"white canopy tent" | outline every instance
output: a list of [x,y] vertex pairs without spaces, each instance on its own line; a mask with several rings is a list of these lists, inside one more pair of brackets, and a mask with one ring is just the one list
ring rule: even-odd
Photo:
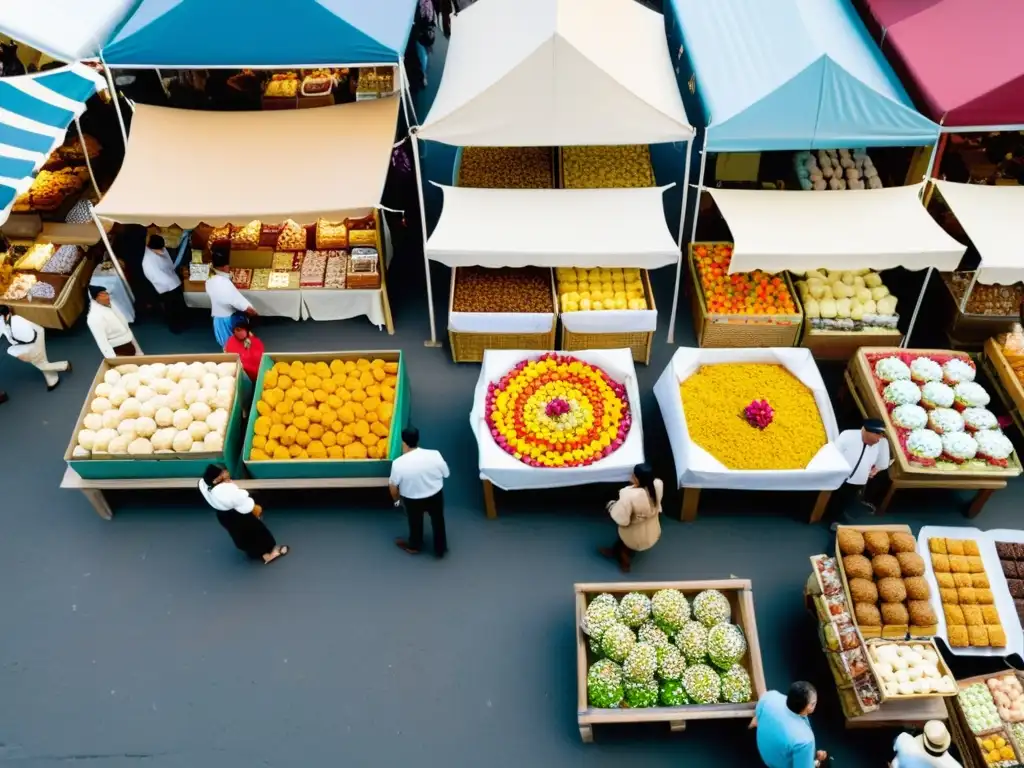
[[[514,190],[465,188],[436,185],[444,191],[444,206],[439,222],[427,242],[427,257],[451,267],[467,266],[510,267],[536,266],[545,267],[574,266],[590,268],[625,266],[652,269],[676,263],[679,251],[665,220],[662,197],[665,187],[632,189]],[[607,221],[629,221],[629,227],[607,227]]]
[[949,270],[956,267],[967,248],[947,234],[931,217],[919,200],[923,184],[874,190],[812,191],[759,191],[708,189],[732,233],[734,244],[730,272],[748,272],[758,269],[771,272],[788,270],[803,271],[822,268],[840,270],[869,268],[879,270],[901,267],[911,270],[928,269],[905,339],[909,339],[932,269]]
[[[417,139],[423,138],[459,146],[567,146],[644,144],[685,141],[688,145],[682,209],[685,213],[692,131],[678,89],[672,57],[668,49],[663,16],[631,0],[480,0],[452,19],[453,32],[438,94],[423,124],[412,133],[421,207],[424,211]],[[431,343],[437,343],[431,302]],[[421,216],[425,249],[428,240],[425,219]],[[680,259],[676,247],[677,293]],[[432,293],[427,262],[428,300]]]
[[111,35],[114,29],[135,5],[137,0],[43,0],[7,0],[0,15],[0,32],[19,42],[24,43],[53,58],[70,63],[96,57]]
[[961,302],[961,312],[965,309],[975,283],[1010,285],[1024,280],[1024,186],[993,186],[966,184],[937,180],[935,184],[978,252],[981,259]]

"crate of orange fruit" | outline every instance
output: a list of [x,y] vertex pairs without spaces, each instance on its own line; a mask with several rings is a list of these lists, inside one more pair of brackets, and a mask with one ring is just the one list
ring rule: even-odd
[[693,313],[695,331],[699,347],[788,347],[797,345],[804,318],[793,287],[786,273],[775,274],[759,271],[730,274],[729,269],[733,251],[732,243],[697,242],[690,245],[689,271],[694,290]]
[[348,351],[309,353],[264,353],[258,374],[242,457],[250,476],[258,479],[350,477],[387,477],[390,473],[390,463],[401,453],[401,430],[407,425],[410,405],[404,357],[400,351]]

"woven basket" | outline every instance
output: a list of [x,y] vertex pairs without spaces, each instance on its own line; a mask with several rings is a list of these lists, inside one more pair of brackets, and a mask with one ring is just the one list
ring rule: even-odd
[[[579,333],[568,330],[563,324],[561,331],[561,343],[560,348],[564,351],[575,351],[589,349],[631,349],[634,362],[649,364],[654,333],[650,331],[624,331],[612,333]],[[648,305],[652,310],[656,310],[654,295],[650,283],[648,270],[642,270],[641,275]]]
[[534,334],[471,333],[448,330],[453,362],[457,363],[466,362],[478,363],[482,362],[484,351],[488,349],[506,349],[546,351],[554,348],[555,338],[555,328],[554,323],[550,332]]

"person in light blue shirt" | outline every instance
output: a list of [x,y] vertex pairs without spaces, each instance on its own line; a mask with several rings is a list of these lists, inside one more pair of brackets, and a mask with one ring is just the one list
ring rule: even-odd
[[777,691],[769,691],[758,701],[751,727],[756,727],[758,751],[764,763],[770,768],[816,768],[828,759],[827,753],[821,750],[815,751],[815,740],[808,718],[815,709],[817,701],[817,692],[812,684],[799,680],[791,685],[786,696]]

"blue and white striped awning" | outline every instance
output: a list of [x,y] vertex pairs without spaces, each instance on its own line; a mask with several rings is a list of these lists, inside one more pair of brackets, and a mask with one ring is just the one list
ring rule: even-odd
[[69,125],[84,112],[86,102],[98,89],[106,87],[102,76],[84,64],[74,64],[61,69],[21,76],[0,79],[0,223],[5,222],[16,197],[31,188],[36,173],[50,155],[64,140]]

